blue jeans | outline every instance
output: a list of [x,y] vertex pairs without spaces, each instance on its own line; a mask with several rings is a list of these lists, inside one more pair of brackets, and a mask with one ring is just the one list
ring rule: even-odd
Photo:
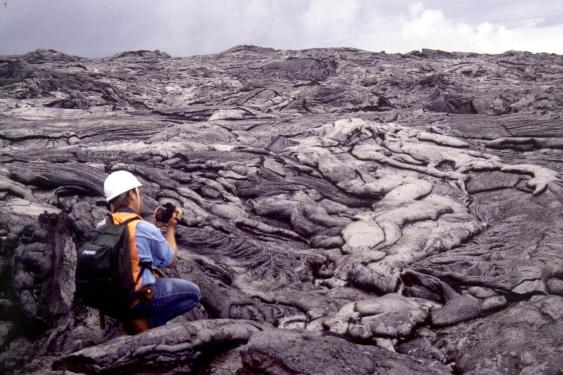
[[133,311],[141,314],[148,320],[150,327],[156,327],[164,324],[175,317],[191,310],[200,303],[201,295],[199,287],[194,283],[178,278],[159,278],[153,286],[155,298],[149,304],[141,303],[134,308]]

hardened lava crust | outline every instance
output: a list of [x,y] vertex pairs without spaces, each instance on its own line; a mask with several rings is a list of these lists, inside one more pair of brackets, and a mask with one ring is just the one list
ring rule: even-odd
[[[178,58],[159,51],[131,51],[100,59],[87,59],[49,50],[37,50],[24,55],[0,57],[0,371],[5,373],[68,374],[72,373],[333,374],[555,374],[563,368],[563,64],[563,56],[512,51],[496,55],[421,50],[405,54],[376,53],[346,48],[291,51],[240,45],[218,54]],[[112,320],[102,330],[96,312],[74,300],[76,252],[89,230],[106,215],[102,190],[104,178],[113,170],[129,170],[142,180],[146,218],[160,204],[168,202],[185,209],[185,218],[177,229],[178,261],[169,274],[198,283],[203,295],[201,307],[160,327],[135,336],[126,336]]]

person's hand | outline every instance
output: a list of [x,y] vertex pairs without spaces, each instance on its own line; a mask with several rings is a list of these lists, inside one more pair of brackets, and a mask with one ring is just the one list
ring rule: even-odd
[[166,226],[170,228],[171,227],[175,227],[177,224],[182,218],[184,213],[182,209],[177,207],[174,212],[171,218],[167,224],[166,222]]

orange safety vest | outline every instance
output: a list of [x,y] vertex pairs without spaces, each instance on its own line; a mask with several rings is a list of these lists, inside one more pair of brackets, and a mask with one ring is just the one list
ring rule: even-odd
[[115,212],[111,215],[115,224],[120,224],[131,218],[138,218],[138,220],[133,220],[127,224],[128,234],[129,238],[128,239],[131,263],[132,276],[134,281],[137,281],[135,285],[135,292],[142,288],[142,281],[139,275],[141,271],[140,260],[138,255],[135,235],[136,225],[143,219],[138,215],[133,213],[125,212]]

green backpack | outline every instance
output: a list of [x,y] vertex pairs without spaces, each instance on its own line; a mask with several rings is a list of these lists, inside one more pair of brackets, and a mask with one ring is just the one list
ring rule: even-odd
[[112,219],[107,223],[90,231],[86,237],[86,241],[78,250],[75,282],[76,286],[76,297],[84,304],[100,310],[109,316],[119,319],[128,317],[131,304],[135,296],[135,287],[137,280],[133,281],[127,224],[135,220],[141,220],[138,216],[127,220],[121,224],[113,224]]

